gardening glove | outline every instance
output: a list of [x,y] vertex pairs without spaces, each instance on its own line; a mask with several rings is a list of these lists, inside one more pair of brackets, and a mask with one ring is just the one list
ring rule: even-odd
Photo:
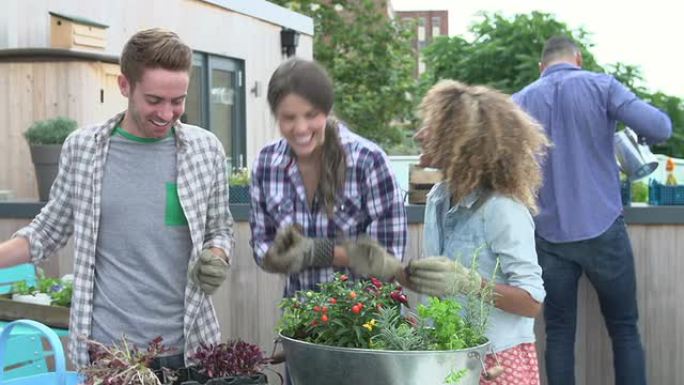
[[449,259],[445,257],[430,257],[425,259],[413,260],[409,263],[408,269],[408,274],[409,288],[420,293],[435,296],[448,296],[460,294],[466,295],[472,293],[479,292],[481,289],[482,278],[478,273],[467,268],[460,263]]
[[334,254],[334,241],[323,238],[310,238],[303,235],[296,225],[290,225],[279,229],[273,243],[267,252],[264,258],[263,265],[264,269],[270,272],[283,273],[296,273],[310,267],[327,267],[332,266]]
[[198,259],[190,269],[189,274],[190,279],[196,284],[208,295],[210,295],[214,293],[225,279],[229,268],[228,262],[221,256],[216,255],[209,250],[203,250]]
[[373,276],[381,280],[387,281],[396,276],[398,272],[402,269],[401,263],[393,256],[388,253],[384,247],[379,244],[376,240],[366,236],[361,236],[357,240],[344,242],[341,246],[345,249],[348,257],[350,270],[356,275],[363,276]]

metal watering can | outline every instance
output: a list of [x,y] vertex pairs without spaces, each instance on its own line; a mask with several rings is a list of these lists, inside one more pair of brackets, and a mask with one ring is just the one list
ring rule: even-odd
[[647,145],[638,143],[637,135],[628,126],[622,131],[614,133],[614,144],[617,161],[621,171],[627,176],[630,182],[640,179],[652,173],[658,166],[658,161]]

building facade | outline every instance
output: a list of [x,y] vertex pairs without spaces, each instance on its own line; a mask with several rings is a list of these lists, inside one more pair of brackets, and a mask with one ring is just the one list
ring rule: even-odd
[[448,20],[448,10],[429,10],[427,11],[395,11],[395,17],[402,21],[415,23],[416,33],[416,38],[413,42],[413,47],[415,51],[416,59],[416,75],[422,74],[425,70],[425,63],[422,59],[421,51],[435,38],[441,36],[448,36],[449,31]]

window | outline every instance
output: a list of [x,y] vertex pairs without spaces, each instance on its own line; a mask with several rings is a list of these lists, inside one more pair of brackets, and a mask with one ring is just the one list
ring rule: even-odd
[[432,37],[434,38],[440,36],[441,32],[441,18],[439,17],[432,17],[431,22],[432,20]]
[[244,82],[244,61],[196,52],[193,56],[193,70],[191,76],[185,112],[181,120],[186,123],[193,124],[207,129],[215,134],[221,142],[226,152],[229,169],[246,166],[246,136]]
[[424,42],[426,39],[426,35],[425,18],[421,17],[417,18],[418,23],[417,38],[418,42]]

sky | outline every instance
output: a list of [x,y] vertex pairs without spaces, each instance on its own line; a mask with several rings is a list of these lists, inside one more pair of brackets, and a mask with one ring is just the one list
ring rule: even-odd
[[684,32],[682,15],[681,11],[684,7],[674,0],[654,0],[635,2],[611,0],[416,0],[391,0],[394,10],[449,10],[449,35],[464,34],[471,23],[477,20],[476,13],[482,10],[490,12],[498,11],[507,17],[519,13],[528,13],[535,10],[553,14],[557,20],[566,23],[571,30],[582,28],[591,33],[590,40],[595,44],[591,51],[601,66],[618,62],[640,66],[645,81],[643,85],[651,91],[661,91],[667,94],[684,98],[684,46],[681,42]]

